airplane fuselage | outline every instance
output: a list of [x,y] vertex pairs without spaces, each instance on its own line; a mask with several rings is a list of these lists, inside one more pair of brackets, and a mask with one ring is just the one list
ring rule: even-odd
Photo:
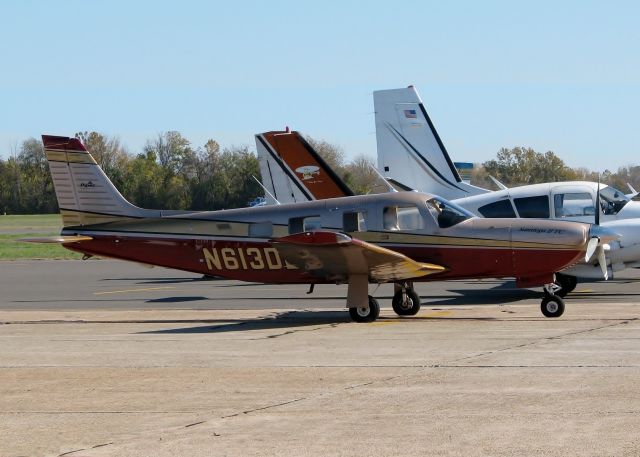
[[[89,235],[92,240],[65,244],[67,248],[87,254],[110,257],[233,279],[270,283],[305,283],[342,282],[341,278],[326,279],[315,275],[313,270],[296,267],[286,260],[273,240],[295,233],[318,229],[344,232],[357,239],[399,252],[419,262],[432,263],[444,266],[446,271],[415,280],[434,280],[475,278],[516,277],[522,286],[539,286],[553,281],[553,274],[579,261],[589,236],[589,227],[585,224],[542,220],[469,218],[447,227],[441,227],[426,203],[431,195],[412,192],[338,198],[275,206],[183,214],[158,218],[106,217],[101,223],[64,228],[63,235]],[[399,213],[398,226],[387,227],[384,214],[390,207]]]

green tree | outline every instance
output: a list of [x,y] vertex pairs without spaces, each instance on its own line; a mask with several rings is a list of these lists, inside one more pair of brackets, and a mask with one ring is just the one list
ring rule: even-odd
[[191,195],[189,189],[189,183],[196,176],[197,157],[196,152],[192,149],[189,141],[176,131],[169,131],[158,135],[154,140],[148,141],[144,148],[145,157],[149,158],[153,157],[159,166],[159,172],[155,178],[160,181],[160,201],[166,204],[165,209],[188,209],[191,204]]
[[380,182],[380,178],[374,170],[375,164],[373,159],[365,154],[362,154],[357,156],[345,166],[346,174],[349,180],[348,184],[355,194],[368,194],[375,190],[379,192],[384,192],[388,190],[387,186]]
[[498,152],[496,160],[487,161],[483,165],[487,173],[493,176],[506,185],[511,186],[548,182],[571,180],[576,179],[576,173],[563,162],[556,154],[551,151],[544,153],[537,152],[530,148],[517,147],[510,149],[503,148]]
[[20,176],[19,182],[20,194],[19,199],[20,207],[17,211],[25,213],[44,213],[57,211],[57,203],[53,189],[53,185],[48,166],[42,142],[34,138],[31,138],[24,141],[21,146],[20,152],[17,158]]

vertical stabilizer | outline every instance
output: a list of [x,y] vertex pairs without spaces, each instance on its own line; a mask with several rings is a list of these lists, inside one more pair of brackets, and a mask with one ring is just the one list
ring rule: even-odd
[[106,222],[133,217],[160,217],[161,211],[141,209],[128,202],[115,187],[79,139],[60,136],[43,135],[42,139],[63,221],[64,227],[84,225]]
[[443,143],[425,109],[420,97],[412,85],[407,88],[377,91],[374,92],[374,102],[378,159],[378,165],[382,173],[395,179],[416,190],[437,194],[448,199],[462,198],[487,192],[488,191],[463,182]]
[[352,191],[326,163],[305,139],[297,131],[272,131],[256,135],[256,143],[263,185],[268,189],[280,203],[289,203],[354,195]]

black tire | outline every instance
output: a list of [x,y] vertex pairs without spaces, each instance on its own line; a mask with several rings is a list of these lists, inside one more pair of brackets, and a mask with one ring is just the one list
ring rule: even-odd
[[359,307],[361,308],[349,308],[349,313],[352,320],[356,322],[363,323],[371,322],[375,321],[378,317],[380,312],[380,308],[379,304],[376,299],[371,296],[368,296],[369,307],[367,308]]
[[561,297],[564,297],[575,289],[577,285],[578,281],[576,277],[559,273],[556,273],[556,284],[560,285],[561,289],[556,292],[556,296],[557,295]]
[[541,303],[541,311],[544,316],[550,318],[556,318],[561,316],[564,312],[565,308],[565,304],[562,298],[556,295],[545,296]]
[[412,289],[407,289],[406,294],[406,303],[403,303],[403,294],[401,290],[397,292],[394,296],[392,300],[392,306],[394,311],[400,316],[412,316],[418,313],[420,309],[420,298],[418,294]]

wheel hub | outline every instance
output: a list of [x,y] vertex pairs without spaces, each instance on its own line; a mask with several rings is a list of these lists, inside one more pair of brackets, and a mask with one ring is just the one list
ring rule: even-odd
[[553,301],[551,301],[546,304],[546,306],[547,310],[551,313],[553,313],[557,312],[559,307],[557,303]]
[[370,312],[370,308],[366,307],[358,307],[357,310],[357,314],[362,317],[366,317],[368,316]]
[[411,298],[407,293],[403,293],[401,304],[401,307],[404,309],[408,309],[412,308],[413,304],[413,302]]

